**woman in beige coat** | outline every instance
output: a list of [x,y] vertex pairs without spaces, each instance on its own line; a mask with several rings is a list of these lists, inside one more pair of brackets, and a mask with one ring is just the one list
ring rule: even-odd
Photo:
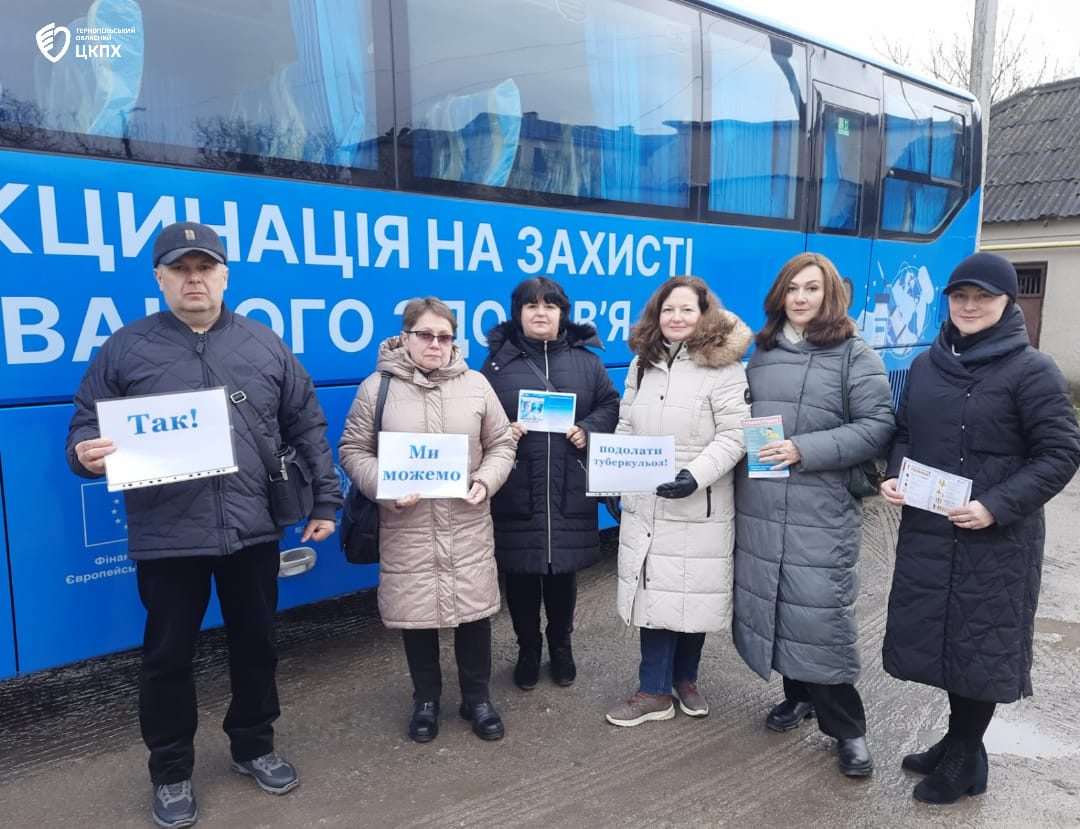
[[673,691],[683,713],[700,718],[708,713],[708,704],[696,687],[698,666],[706,632],[729,629],[731,622],[734,536],[733,469],[746,451],[740,421],[749,415],[746,376],[740,361],[750,344],[752,332],[737,316],[725,310],[701,278],[679,275],[668,280],[652,295],[628,343],[637,356],[629,368],[617,431],[626,435],[675,435],[677,476],[651,493],[624,494],[618,558],[618,612],[625,622],[640,627],[641,657],[638,692],[631,699],[608,712],[606,719],[614,725],[628,726],[674,717]]
[[385,626],[402,629],[406,654],[414,686],[414,708],[409,725],[409,737],[421,743],[437,737],[441,675],[439,664],[439,628],[453,628],[462,701],[460,712],[481,739],[494,740],[504,736],[504,724],[490,701],[491,645],[490,617],[501,608],[489,500],[505,481],[513,464],[515,445],[507,416],[485,377],[468,368],[455,344],[456,318],[448,306],[434,297],[411,300],[403,312],[403,332],[381,343],[376,372],[361,384],[348,416],[339,446],[340,465],[366,496],[375,499],[378,474],[377,437],[373,426],[381,371],[391,374],[382,419],[383,431],[469,435],[469,492],[464,499],[421,499],[419,492],[380,504],[380,580],[377,603]]

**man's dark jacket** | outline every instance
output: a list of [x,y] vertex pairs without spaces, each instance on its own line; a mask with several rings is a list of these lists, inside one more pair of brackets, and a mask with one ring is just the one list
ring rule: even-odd
[[[267,326],[224,309],[210,330],[200,335],[167,310],[126,325],[108,337],[93,359],[75,397],[76,410],[69,428],[67,459],[72,471],[86,478],[97,478],[78,462],[74,447],[79,441],[99,437],[95,400],[196,390],[228,385],[224,378],[216,377],[202,357],[209,353],[230,372],[243,391],[265,428],[264,435],[273,445],[290,444],[305,458],[313,475],[314,507],[309,518],[334,520],[341,503],[340,486],[325,433],[327,424],[309,375],[286,344]],[[135,560],[204,555],[225,555],[251,545],[281,539],[283,532],[270,516],[266,470],[245,420],[235,411],[231,413],[238,472],[124,491],[128,528],[128,553]]]

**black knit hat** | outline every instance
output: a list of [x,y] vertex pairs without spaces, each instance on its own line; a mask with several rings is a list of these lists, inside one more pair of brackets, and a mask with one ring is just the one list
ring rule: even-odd
[[202,224],[191,222],[179,222],[164,227],[157,236],[153,249],[153,263],[155,267],[161,264],[170,265],[188,252],[197,251],[205,253],[221,263],[227,263],[227,256],[221,237],[211,228]]
[[1006,295],[1015,302],[1018,291],[1018,281],[1015,268],[1010,261],[997,254],[985,252],[977,252],[963,259],[952,272],[944,291],[947,296],[953,289],[962,285],[973,285],[995,295]]

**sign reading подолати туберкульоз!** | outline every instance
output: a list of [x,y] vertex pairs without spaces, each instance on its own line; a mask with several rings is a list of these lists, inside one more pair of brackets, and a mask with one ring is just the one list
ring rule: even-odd
[[588,441],[587,460],[587,494],[595,496],[616,495],[627,492],[652,492],[657,485],[673,480],[676,472],[675,455],[675,439],[673,435],[657,436],[642,436],[619,434],[590,433]]

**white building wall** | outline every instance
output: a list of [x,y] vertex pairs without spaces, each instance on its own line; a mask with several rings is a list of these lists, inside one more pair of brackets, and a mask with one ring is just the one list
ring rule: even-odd
[[1080,218],[1047,222],[984,223],[981,230],[980,249],[999,253],[1014,263],[1047,263],[1039,349],[1051,356],[1074,387],[1074,394],[1080,395],[1080,262]]

